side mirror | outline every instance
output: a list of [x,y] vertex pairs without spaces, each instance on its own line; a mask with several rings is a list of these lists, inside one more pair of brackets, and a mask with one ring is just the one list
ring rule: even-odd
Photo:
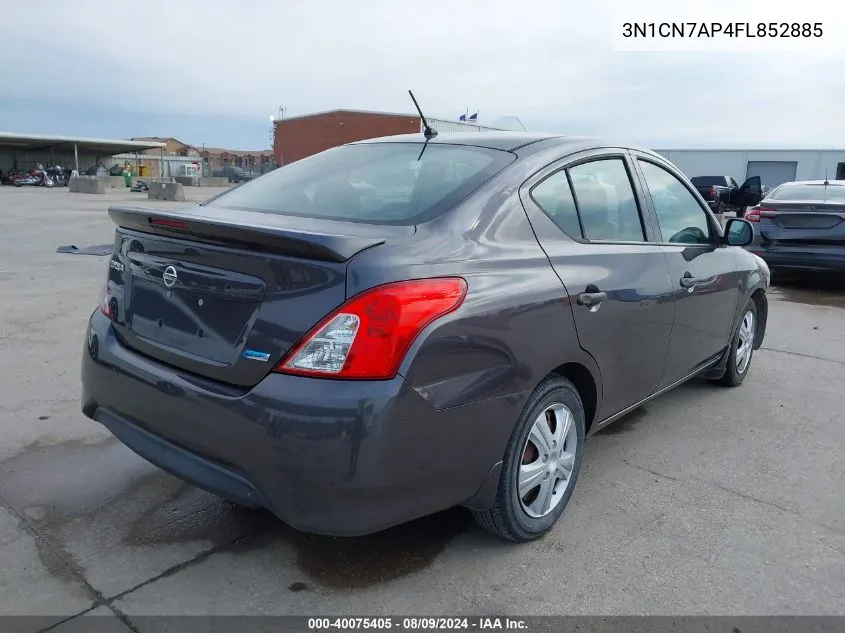
[[752,243],[754,236],[754,230],[752,224],[745,220],[736,218],[730,218],[725,225],[725,244],[733,246],[746,246]]

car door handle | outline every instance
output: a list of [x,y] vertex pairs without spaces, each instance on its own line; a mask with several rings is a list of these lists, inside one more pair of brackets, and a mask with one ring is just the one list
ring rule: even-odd
[[713,283],[717,278],[717,276],[713,276],[706,278],[694,278],[690,272],[685,272],[681,279],[679,281],[681,287],[692,290],[697,285],[701,285]]
[[595,291],[597,292],[585,292],[578,294],[576,298],[577,304],[585,307],[592,308],[597,306],[607,299],[607,293],[605,292]]

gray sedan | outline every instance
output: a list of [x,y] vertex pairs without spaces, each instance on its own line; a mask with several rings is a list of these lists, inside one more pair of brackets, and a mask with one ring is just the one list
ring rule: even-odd
[[506,539],[526,542],[551,530],[569,501],[581,467],[585,438],[651,399],[699,375],[729,388],[741,385],[763,340],[767,319],[767,269],[746,249],[754,235],[750,223],[729,219],[724,231],[695,188],[673,165],[652,151],[592,139],[504,132],[379,138],[332,149],[280,168],[195,207],[173,211],[112,206],[116,235],[99,306],[90,317],[82,360],[82,411],[147,460],[187,481],[247,506],[264,506],[297,529],[333,535],[362,535],[454,506],[468,507],[483,527]]
[[802,181],[785,183],[768,192],[759,205],[748,210],[745,219],[756,225],[754,244],[748,249],[765,260],[772,269],[845,272],[845,181]]

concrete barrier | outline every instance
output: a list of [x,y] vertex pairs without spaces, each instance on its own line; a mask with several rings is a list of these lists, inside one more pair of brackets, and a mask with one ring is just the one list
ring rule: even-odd
[[183,185],[184,186],[198,186],[199,176],[177,176],[173,178],[174,181]]
[[108,176],[108,186],[112,188],[125,188],[126,184],[125,180],[123,176]]
[[226,187],[230,184],[227,177],[199,177],[199,187]]
[[78,176],[70,180],[68,184],[69,190],[72,193],[105,194],[106,182],[102,178],[94,177]]
[[186,197],[184,191],[184,187],[181,183],[175,182],[174,183],[167,182],[163,183],[150,183],[150,189],[148,195],[148,199],[152,199],[170,201],[186,201]]

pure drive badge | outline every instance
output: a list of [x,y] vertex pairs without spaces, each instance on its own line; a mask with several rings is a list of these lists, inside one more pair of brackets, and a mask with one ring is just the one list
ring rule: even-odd
[[243,358],[251,360],[263,361],[265,362],[270,359],[270,354],[250,349],[245,349],[242,354]]

